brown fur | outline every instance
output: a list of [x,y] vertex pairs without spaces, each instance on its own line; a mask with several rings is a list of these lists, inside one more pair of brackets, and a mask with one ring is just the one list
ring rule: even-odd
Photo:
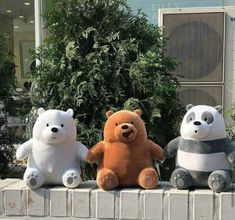
[[143,121],[140,117],[141,111],[137,110],[133,112],[124,110],[114,113],[109,110],[106,114],[107,118],[108,118],[104,128],[104,140],[98,143],[88,151],[88,161],[92,163],[100,161],[97,177],[97,184],[102,188],[106,190],[110,190],[118,186],[134,186],[139,185],[144,188],[155,188],[158,183],[157,173],[153,167],[152,159],[164,160],[162,148],[157,145],[148,139],[147,136],[145,126]]

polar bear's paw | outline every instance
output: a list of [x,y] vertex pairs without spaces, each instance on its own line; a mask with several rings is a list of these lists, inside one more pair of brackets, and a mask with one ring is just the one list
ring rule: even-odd
[[62,178],[63,184],[68,188],[76,188],[81,182],[80,174],[75,170],[69,170],[67,171],[66,171]]
[[38,188],[43,185],[43,177],[41,173],[39,171],[35,170],[31,170],[27,172],[26,172],[24,176],[24,180],[26,184],[29,188],[34,189]]

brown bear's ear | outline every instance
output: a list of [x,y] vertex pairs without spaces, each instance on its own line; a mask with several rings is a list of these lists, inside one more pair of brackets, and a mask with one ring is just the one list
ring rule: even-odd
[[106,112],[106,117],[109,118],[113,113],[114,112],[110,110]]
[[141,116],[142,112],[141,110],[137,109],[133,111],[138,115]]

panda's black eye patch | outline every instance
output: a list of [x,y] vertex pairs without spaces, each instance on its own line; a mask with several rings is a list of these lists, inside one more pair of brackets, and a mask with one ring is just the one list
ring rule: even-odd
[[213,116],[209,111],[208,113],[207,111],[203,113],[201,118],[203,118],[201,119],[207,123],[207,124],[211,124],[213,121]]
[[194,112],[190,112],[192,113],[188,113],[190,114],[188,115],[186,120],[187,122],[188,123],[195,120],[195,113]]
[[46,126],[49,127],[49,124],[47,122]]

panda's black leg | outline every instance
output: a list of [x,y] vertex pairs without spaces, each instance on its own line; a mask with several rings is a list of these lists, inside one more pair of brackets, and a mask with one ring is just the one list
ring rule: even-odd
[[229,171],[221,170],[217,170],[213,172],[212,172],[209,177],[208,180],[208,184],[211,189],[215,192],[219,192],[226,191],[230,188],[231,180],[231,172]]
[[190,174],[186,169],[182,168],[176,168],[178,169],[174,170],[171,176],[171,182],[173,186],[179,189],[186,189],[192,186],[192,178]]

